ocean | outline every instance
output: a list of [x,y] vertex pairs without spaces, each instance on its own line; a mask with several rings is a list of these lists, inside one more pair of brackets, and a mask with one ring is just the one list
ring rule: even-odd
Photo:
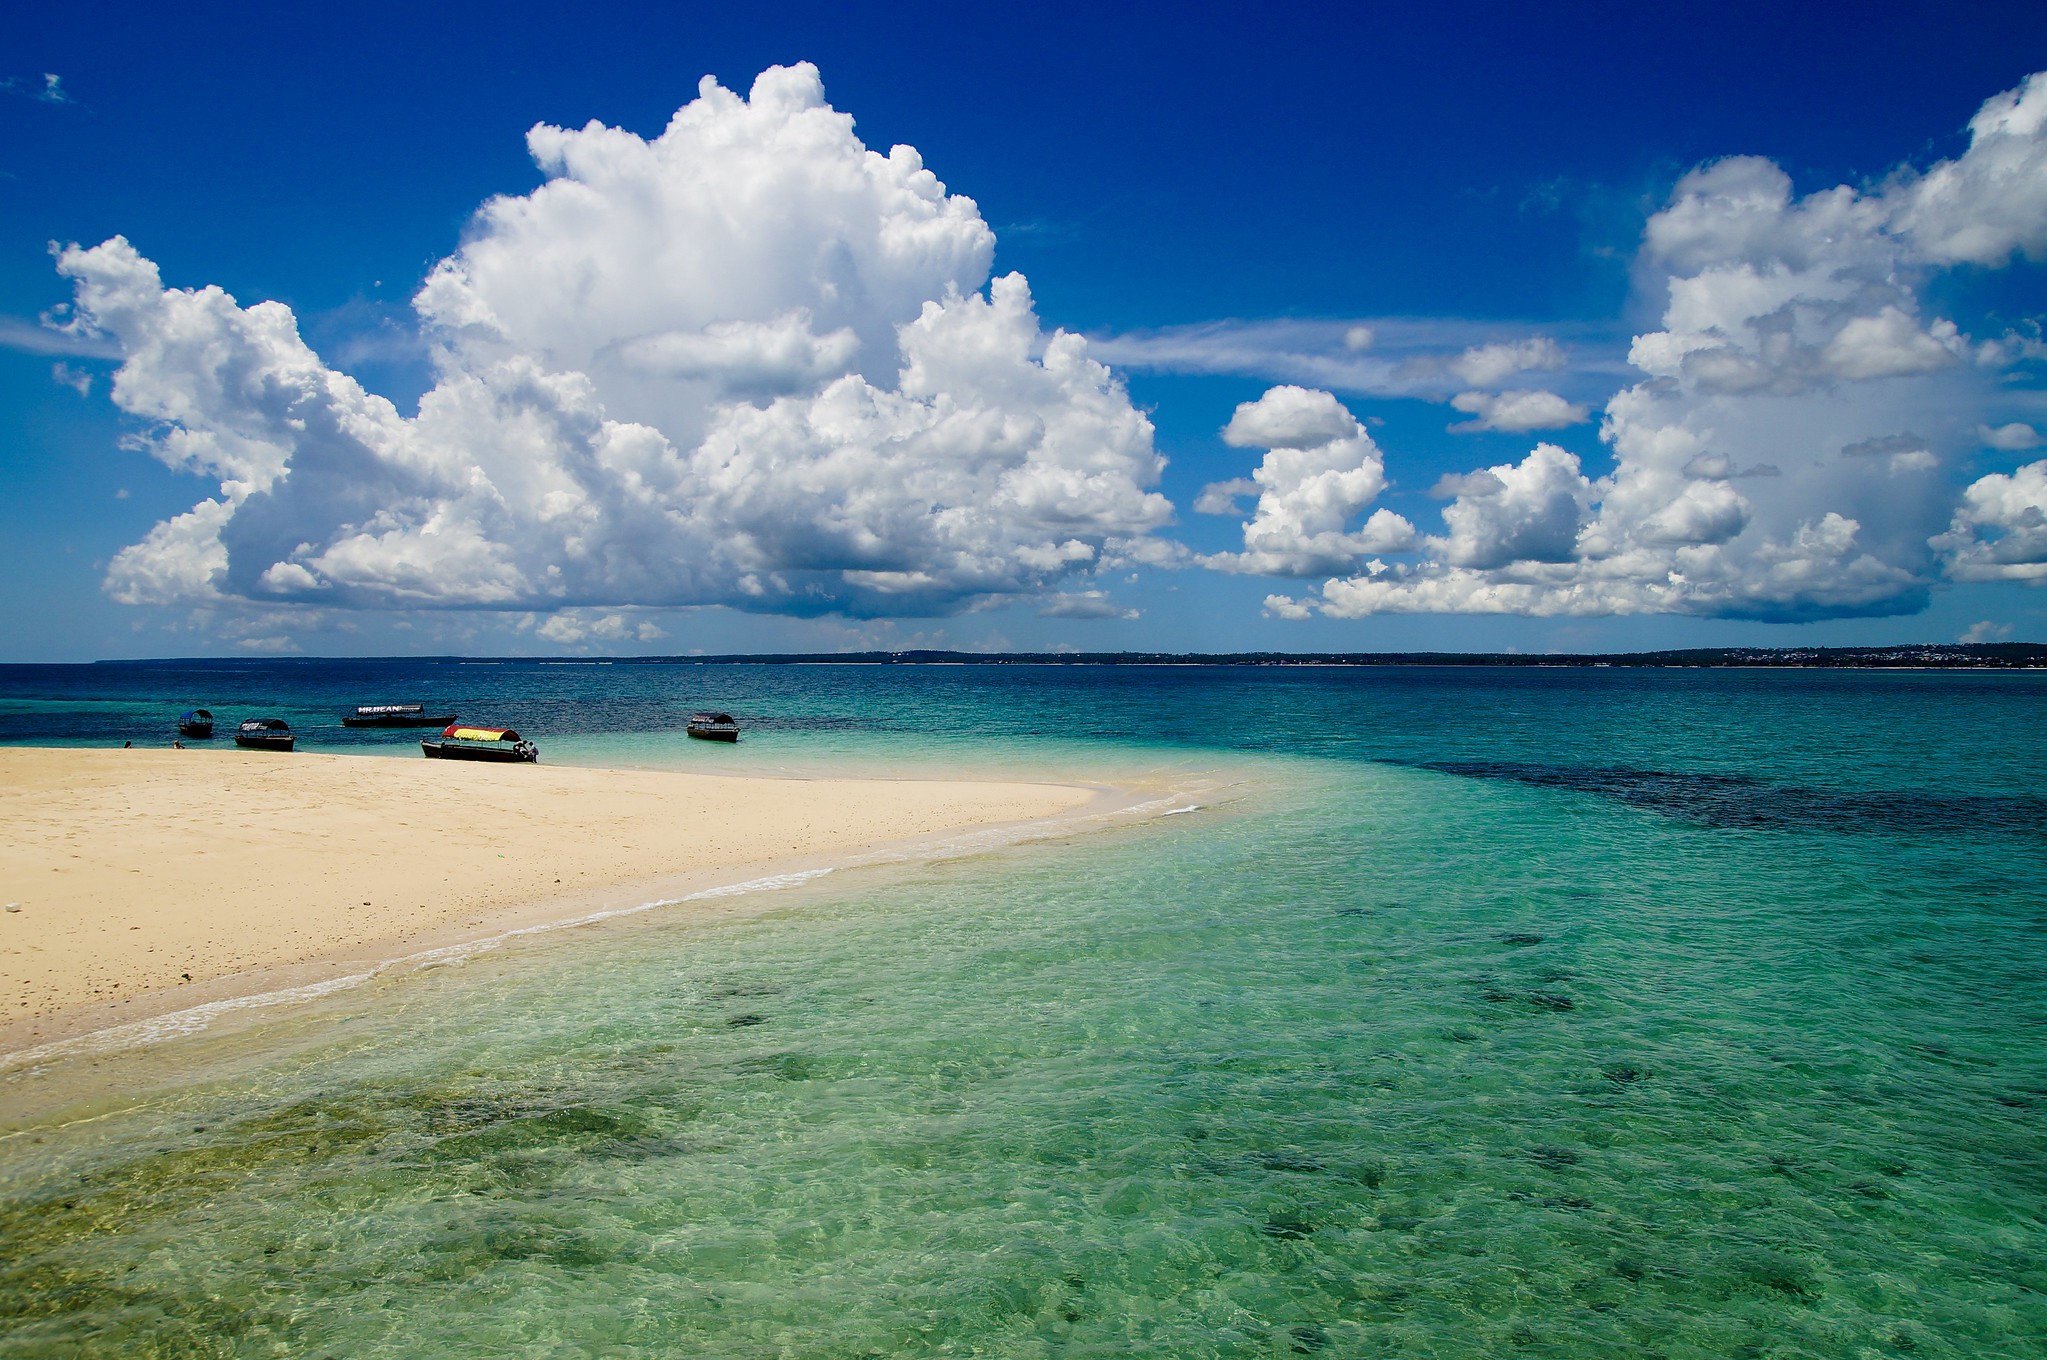
[[[1524,1356],[2047,1356],[2047,673],[1756,670],[927,667],[263,662],[201,666],[0,667],[0,743],[166,743],[183,708],[291,720],[304,748],[416,757],[415,735],[342,729],[353,703],[419,700],[522,731],[549,761],[759,773],[1163,780],[1203,791],[1188,814],[920,863],[863,866],[726,900],[714,914],[661,910],[527,940],[138,1051],[80,1055],[0,1076],[0,1108],[29,1083],[74,1082],[75,1104],[0,1117],[0,1356]],[[748,733],[735,748],[685,741],[681,724],[698,706],[731,710]]]

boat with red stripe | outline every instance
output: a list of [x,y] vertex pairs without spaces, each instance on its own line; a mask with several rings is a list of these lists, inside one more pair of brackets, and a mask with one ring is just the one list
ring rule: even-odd
[[452,723],[436,737],[421,738],[423,754],[429,758],[470,760],[509,763],[537,763],[537,747],[510,728],[494,728]]

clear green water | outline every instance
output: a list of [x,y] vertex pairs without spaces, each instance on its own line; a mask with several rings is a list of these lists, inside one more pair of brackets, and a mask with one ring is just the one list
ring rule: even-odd
[[[1236,803],[1139,827],[962,860],[836,875],[708,921],[652,912],[387,982],[247,1031],[164,1045],[151,1094],[36,1118],[0,1143],[0,1355],[2019,1356],[2047,1354],[2047,835],[2041,818],[2047,677],[1248,677],[936,679],[875,674],[810,688],[732,676],[761,711],[869,714],[870,725],[787,727],[752,758],[886,765],[920,716],[952,759],[985,767],[1204,767],[1241,782]],[[637,749],[622,721],[578,739],[599,752]]]

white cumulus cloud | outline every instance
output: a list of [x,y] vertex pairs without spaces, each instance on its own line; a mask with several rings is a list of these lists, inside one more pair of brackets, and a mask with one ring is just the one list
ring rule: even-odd
[[1951,576],[1968,581],[2012,580],[2047,584],[2047,460],[2024,465],[2011,474],[1991,474],[1977,480],[1966,491],[1947,532],[1934,541],[1948,559]]
[[1238,448],[1300,449],[1317,447],[1356,436],[1361,428],[1356,419],[1330,392],[1287,385],[1273,387],[1255,401],[1240,404],[1220,435],[1225,443]]
[[521,623],[531,627],[537,636],[560,645],[593,645],[616,644],[632,641],[649,642],[666,635],[663,629],[651,621],[632,622],[624,613],[569,609],[541,617],[529,616]]
[[1906,376],[1936,371],[1958,360],[1957,328],[1951,321],[1939,320],[1923,332],[1913,318],[1896,305],[1885,305],[1875,316],[1854,316],[1846,321],[1822,350],[1821,361],[1830,373],[1853,380]]
[[2007,639],[2012,635],[2013,629],[2011,625],[1990,620],[1980,620],[1964,631],[1958,640],[1962,643],[1974,645],[2000,642]]
[[[1328,392],[1281,385],[1238,407],[1222,434],[1226,444],[1266,449],[1250,481],[1259,494],[1253,513],[1243,528],[1244,552],[1209,555],[1202,564],[1218,570],[1271,575],[1315,575],[1343,569],[1361,552],[1402,550],[1414,542],[1413,528],[1403,517],[1381,508],[1359,527],[1352,523],[1385,489],[1383,454],[1359,421]],[[1242,482],[1217,484],[1205,490],[1202,503],[1215,508],[1218,493],[1238,494]]]
[[1940,163],[1922,177],[1906,177],[1891,193],[1896,220],[1928,259],[1944,264],[1959,263],[1999,266],[2017,251],[2036,261],[2047,257],[2047,137],[2047,73],[2035,73],[2015,89],[1988,100],[1969,123],[1971,146],[1961,159]]
[[1567,362],[1565,352],[1553,339],[1540,336],[1513,342],[1497,342],[1469,348],[1449,364],[1449,368],[1462,383],[1474,388],[1494,386],[1517,374],[1534,370],[1554,370],[1563,368]]
[[1140,611],[1118,604],[1104,591],[1099,589],[1056,594],[1048,597],[1038,612],[1041,617],[1057,618],[1134,620],[1140,617]]
[[1198,495],[1193,507],[1196,513],[1223,516],[1240,516],[1244,513],[1241,503],[1242,497],[1258,495],[1260,489],[1257,482],[1249,478],[1235,478],[1205,485]]
[[1453,409],[1475,416],[1473,420],[1458,423],[1448,427],[1454,432],[1496,431],[1522,433],[1563,428],[1583,423],[1589,418],[1587,408],[1546,390],[1516,390],[1497,393],[1473,391],[1461,393],[1452,399]]
[[[533,128],[527,144],[549,179],[533,193],[486,202],[458,251],[434,267],[414,299],[436,380],[411,417],[319,359],[282,303],[240,304],[217,288],[165,288],[155,266],[123,238],[61,252],[58,268],[77,285],[72,330],[117,344],[116,404],[151,423],[146,445],[162,461],[217,481],[220,491],[116,556],[106,584],[117,600],[556,610],[715,603],[783,613],[940,614],[1014,596],[1065,599],[1103,563],[1172,556],[1152,532],[1170,520],[1150,423],[1079,336],[1042,330],[1020,274],[989,280],[994,238],[971,199],[949,193],[910,147],[869,151],[808,64],[764,71],[745,98],[709,79],[654,139],[601,125]],[[601,641],[615,614],[598,612],[560,626]]]
[[2032,425],[2021,422],[2012,422],[1995,428],[1985,425],[1979,427],[1979,436],[1984,446],[2004,451],[2022,451],[2037,447],[2041,441],[2041,435]]
[[1485,569],[1521,562],[1565,563],[1574,559],[1593,493],[1575,455],[1553,444],[1540,444],[1519,464],[1497,466],[1455,480],[1455,499],[1443,514],[1449,534],[1429,545],[1451,566]]
[[[1600,433],[1614,455],[1611,471],[1588,477],[1563,450],[1541,445],[1520,463],[1444,479],[1446,534],[1421,536],[1415,561],[1355,561],[1297,607],[1346,618],[1387,611],[1613,614],[1668,612],[1781,620],[1915,612],[1939,578],[2047,582],[2047,462],[1958,484],[1970,450],[2031,448],[2032,426],[1986,424],[1999,368],[2033,361],[2024,334],[1976,343],[1927,305],[1928,285],[1956,263],[1990,267],[2047,251],[2047,75],[1988,101],[1970,124],[1969,150],[1922,173],[1902,171],[1870,190],[1841,186],[1799,196],[1779,166],[1754,156],[1716,161],[1685,175],[1645,231],[1636,277],[1663,309],[1659,328],[1636,336],[1629,354],[1639,379],[1607,401]],[[1470,392],[1456,404],[1494,429],[1507,394]],[[1498,380],[1510,358],[1471,370]],[[1767,475],[1770,483],[1738,490],[1734,479]]]

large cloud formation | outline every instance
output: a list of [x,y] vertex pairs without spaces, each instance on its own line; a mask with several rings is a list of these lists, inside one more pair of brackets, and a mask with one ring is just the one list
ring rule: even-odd
[[[1872,190],[1838,187],[1799,197],[1779,166],[1754,156],[1725,159],[1689,173],[1647,226],[1637,276],[1663,306],[1660,329],[1635,337],[1629,358],[1641,378],[1608,401],[1601,428],[1615,465],[1595,479],[1563,448],[1540,444],[1522,460],[1446,480],[1445,534],[1419,536],[1414,560],[1353,559],[1311,598],[1270,597],[1267,608],[1283,616],[1357,617],[1378,612],[1495,612],[1543,615],[1663,612],[1779,620],[1915,612],[1938,579],[2047,581],[2047,462],[1960,483],[1971,454],[2031,447],[2030,425],[1988,425],[2003,382],[2027,385],[2042,346],[2025,334],[1970,338],[1951,320],[1927,314],[1925,288],[1945,268],[2047,259],[2047,73],[1987,102],[1971,123],[1968,152],[1921,174],[1903,170]],[[1486,429],[1544,428],[1540,403],[1518,412],[1503,394],[1457,399]]]
[[579,130],[535,126],[527,142],[548,180],[530,194],[487,202],[458,252],[434,266],[413,302],[431,347],[436,382],[411,417],[326,364],[302,341],[291,309],[271,301],[244,307],[218,288],[172,289],[125,238],[61,252],[57,268],[75,281],[74,333],[112,337],[124,358],[112,388],[119,407],[152,423],[145,444],[163,461],[218,481],[220,490],[115,557],[106,586],[122,602],[520,609],[717,603],[783,614],[936,615],[1020,595],[1070,609],[1099,564],[1155,555],[1172,508],[1153,489],[1163,468],[1149,422],[1079,336],[1041,330],[1023,277],[989,278],[995,239],[971,199],[949,193],[910,147],[868,151],[807,64],[763,72],[744,99],[709,79],[656,139],[593,123]]

